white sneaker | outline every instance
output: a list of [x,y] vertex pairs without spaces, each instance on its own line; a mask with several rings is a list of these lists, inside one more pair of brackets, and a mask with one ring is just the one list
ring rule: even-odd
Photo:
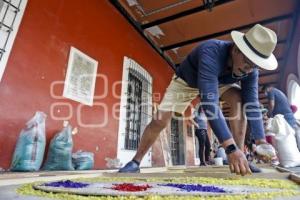
[[270,158],[270,159],[274,157],[275,155],[276,157],[276,152],[274,148],[271,144],[266,144],[268,143],[264,144],[257,145],[256,149],[256,153],[261,156]]

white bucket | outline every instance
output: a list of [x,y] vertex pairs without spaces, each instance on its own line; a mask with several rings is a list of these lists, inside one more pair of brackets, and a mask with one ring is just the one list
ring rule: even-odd
[[214,158],[214,162],[216,166],[223,166],[223,158],[219,157],[215,157],[217,158]]

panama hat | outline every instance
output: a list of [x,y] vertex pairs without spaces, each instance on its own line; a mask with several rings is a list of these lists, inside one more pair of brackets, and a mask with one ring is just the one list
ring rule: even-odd
[[277,43],[277,37],[275,32],[259,24],[258,23],[247,32],[244,35],[244,33],[237,31],[232,31],[231,36],[235,44],[246,57],[259,67],[268,70],[272,70],[277,69],[278,63],[273,53]]

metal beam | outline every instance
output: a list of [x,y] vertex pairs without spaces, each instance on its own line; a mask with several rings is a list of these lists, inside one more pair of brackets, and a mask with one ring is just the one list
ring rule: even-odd
[[259,78],[267,76],[275,75],[280,73],[280,70],[275,70],[277,71],[273,71],[268,73],[261,74],[260,73]]
[[[174,15],[159,19],[142,25],[141,26],[142,29],[146,29],[151,27],[154,26],[160,25],[160,24],[169,22],[177,19],[183,17],[196,13],[206,10],[207,10],[207,6],[205,5],[201,5],[201,6],[193,8],[189,10],[183,11]],[[214,2],[213,8],[214,7],[228,3],[233,1],[235,0],[221,0]]]
[[170,45],[161,48],[162,51],[172,50],[170,49],[176,48],[193,43],[194,43],[210,39],[222,36],[228,34],[233,30],[237,30],[238,31],[249,28],[253,27],[255,24],[259,24],[258,23],[263,25],[277,21],[279,21],[287,19],[292,17],[294,15],[292,13],[288,14],[263,20],[252,23],[245,25],[233,28],[234,29],[227,29],[227,30],[211,34],[199,37],[184,41],[180,42]]
[[152,48],[156,50],[157,53],[170,65],[173,70],[175,70],[175,67],[173,62],[167,57],[164,54],[152,41],[152,40],[145,35],[142,28],[140,26],[128,13],[122,6],[119,2],[118,0],[109,0],[112,5],[116,8],[135,29],[151,46]]
[[[282,61],[283,59],[284,58],[279,58],[277,59],[278,63]],[[175,67],[179,67],[181,63],[177,63],[176,62]]]
[[274,81],[273,82],[259,83],[259,85],[260,87],[266,85],[274,85],[274,86],[278,84],[278,82]]

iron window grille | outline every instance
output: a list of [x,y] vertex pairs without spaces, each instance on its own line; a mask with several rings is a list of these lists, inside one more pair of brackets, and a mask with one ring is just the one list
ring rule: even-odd
[[0,0],[0,80],[1,80],[7,61],[9,55],[12,47],[13,42],[15,38],[19,25],[25,9],[27,2],[27,0]]

